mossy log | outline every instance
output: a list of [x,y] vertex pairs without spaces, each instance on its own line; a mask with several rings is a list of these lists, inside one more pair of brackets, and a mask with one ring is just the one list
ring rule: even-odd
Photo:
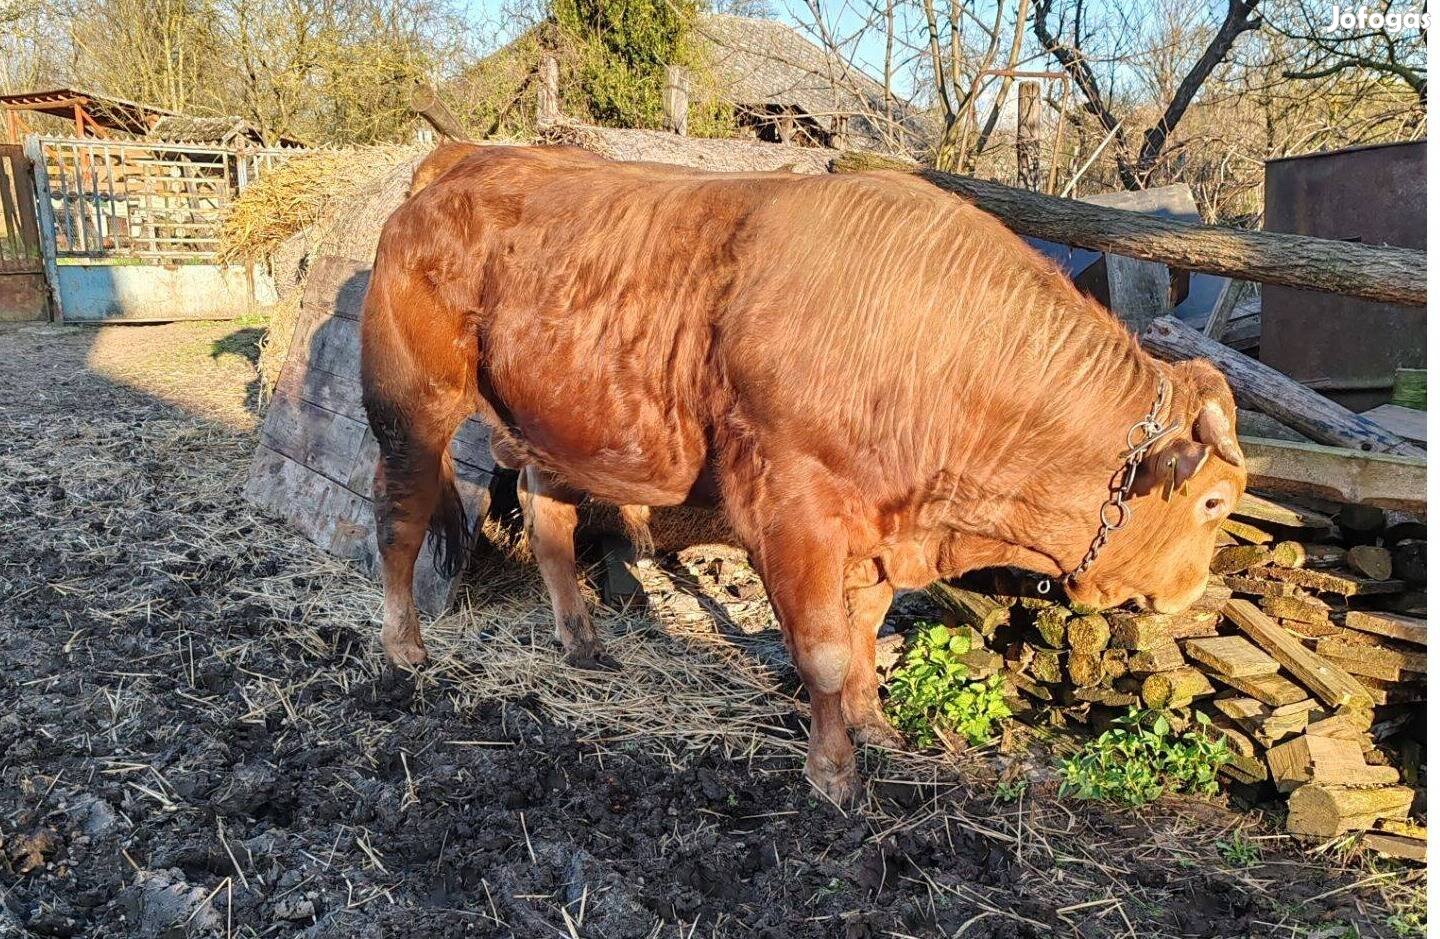
[[1195,699],[1214,693],[1214,688],[1204,674],[1190,666],[1168,671],[1155,673],[1147,677],[1142,685],[1140,694],[1145,705],[1150,708],[1177,708],[1189,706]]
[[963,589],[942,581],[937,581],[928,588],[927,592],[944,608],[949,611],[963,624],[974,628],[988,639],[1002,625],[1010,620],[1010,607],[987,595]]

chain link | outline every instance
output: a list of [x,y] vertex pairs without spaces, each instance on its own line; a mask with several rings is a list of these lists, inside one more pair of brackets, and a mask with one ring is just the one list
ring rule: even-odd
[[[1160,416],[1169,396],[1169,384],[1163,376],[1157,382],[1157,396],[1147,416],[1133,425],[1127,433],[1126,444],[1129,449],[1121,466],[1111,478],[1108,497],[1099,510],[1099,529],[1087,551],[1075,568],[1061,577],[1062,581],[1072,586],[1093,564],[1106,545],[1111,533],[1124,527],[1129,522],[1130,510],[1128,503],[1140,464],[1155,444],[1178,428],[1178,423],[1165,427],[1160,424]],[[1050,584],[1046,581],[1042,593],[1047,593]]]

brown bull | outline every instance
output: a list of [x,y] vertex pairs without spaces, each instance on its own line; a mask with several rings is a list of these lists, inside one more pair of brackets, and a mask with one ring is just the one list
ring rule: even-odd
[[[573,533],[581,495],[622,505],[666,506],[713,497],[762,577],[812,706],[808,778],[836,801],[853,797],[859,784],[847,725],[863,740],[891,740],[876,687],[873,641],[894,592],[981,567],[1014,566],[1059,579],[1074,602],[1101,607],[1132,601],[1161,612],[1182,609],[1202,593],[1217,529],[1245,486],[1231,395],[1219,373],[1202,361],[1167,365],[1145,354],[1125,328],[992,217],[915,179],[893,174],[811,177],[782,174],[718,174],[656,165],[615,163],[573,148],[446,147],[417,172],[417,192],[387,221],[379,246],[362,325],[365,405],[382,451],[376,503],[386,589],[383,643],[392,660],[413,665],[425,659],[410,591],[413,565],[428,526],[457,565],[465,546],[446,444],[472,411],[488,420],[500,462],[520,468],[536,551],[555,605],[558,637],[574,662],[590,662],[602,649],[575,587]],[[1098,540],[1102,505],[1108,518],[1129,523]]]

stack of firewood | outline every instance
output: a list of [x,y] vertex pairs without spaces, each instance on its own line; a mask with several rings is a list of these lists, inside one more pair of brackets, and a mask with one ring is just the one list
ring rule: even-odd
[[1033,597],[1000,575],[932,589],[954,624],[983,635],[990,652],[974,655],[973,673],[1003,673],[1016,712],[1057,726],[1081,722],[1103,727],[1133,706],[1166,710],[1179,727],[1190,727],[1198,710],[1208,716],[1210,731],[1227,737],[1233,757],[1223,771],[1238,783],[1288,799],[1290,831],[1319,838],[1366,830],[1366,842],[1387,854],[1424,859],[1424,830],[1408,822],[1423,768],[1423,711],[1426,645],[1424,524],[1390,520],[1379,510],[1350,505],[1332,515],[1248,495],[1224,528],[1205,597],[1189,611],[1174,615],[1087,611]]

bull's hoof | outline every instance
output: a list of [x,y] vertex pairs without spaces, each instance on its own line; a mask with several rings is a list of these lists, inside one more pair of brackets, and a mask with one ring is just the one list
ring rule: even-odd
[[902,734],[882,718],[876,718],[851,728],[852,736],[856,743],[878,748],[901,751],[909,749],[908,743]]
[[413,669],[418,668],[426,663],[428,659],[428,654],[422,642],[418,639],[394,638],[382,634],[382,645],[389,660],[395,667]]
[[862,786],[853,755],[842,764],[812,753],[807,757],[805,773],[806,777],[819,793],[829,801],[843,809],[851,808],[861,797]]
[[604,648],[577,648],[565,654],[565,662],[572,667],[595,671],[621,671],[621,664],[603,649]]

